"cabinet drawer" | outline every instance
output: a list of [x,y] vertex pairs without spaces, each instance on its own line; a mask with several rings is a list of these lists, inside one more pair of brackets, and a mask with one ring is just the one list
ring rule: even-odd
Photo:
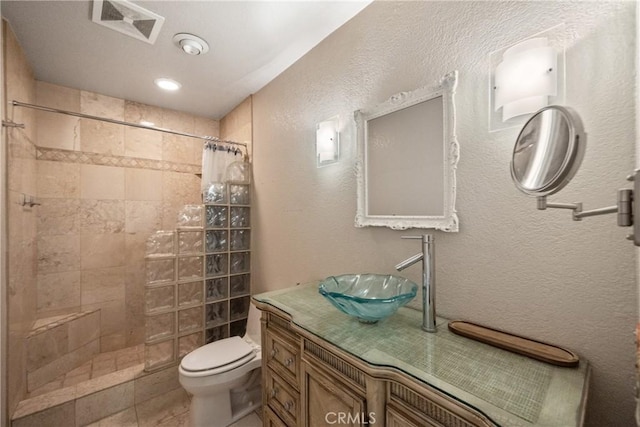
[[267,361],[267,366],[272,369],[278,374],[285,379],[297,390],[298,388],[299,369],[300,365],[299,347],[285,337],[278,334],[273,331],[267,330],[265,343],[266,347],[263,356]]
[[265,406],[263,412],[263,417],[264,419],[263,426],[268,427],[289,427],[267,406]]
[[295,390],[285,381],[280,378],[275,372],[268,370],[266,377],[266,390],[267,406],[271,408],[286,424],[295,427],[299,419],[300,405],[299,393]]

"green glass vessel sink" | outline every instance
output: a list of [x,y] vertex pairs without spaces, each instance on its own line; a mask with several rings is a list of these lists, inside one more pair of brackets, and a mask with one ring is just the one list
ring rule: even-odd
[[352,316],[364,323],[375,323],[395,313],[399,307],[404,306],[416,296],[418,287],[414,282],[400,276],[373,274],[346,274],[348,275],[332,276],[328,277],[319,284],[319,293],[325,297],[329,302],[345,314]]

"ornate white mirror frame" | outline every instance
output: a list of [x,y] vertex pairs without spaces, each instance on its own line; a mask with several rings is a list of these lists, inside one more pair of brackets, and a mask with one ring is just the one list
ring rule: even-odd
[[[372,108],[359,110],[354,113],[357,132],[358,156],[356,164],[357,178],[357,211],[355,219],[355,227],[383,226],[398,230],[413,228],[430,228],[450,232],[458,232],[458,218],[455,207],[456,191],[456,170],[459,157],[459,144],[456,137],[455,126],[456,121],[454,99],[457,82],[457,70],[445,75],[435,86],[422,88],[409,92],[402,92],[392,96],[389,100]],[[431,215],[404,215],[391,212],[373,214],[370,210],[370,183],[368,177],[371,172],[369,162],[369,129],[370,121],[392,114],[424,102],[436,99],[442,97],[442,126],[443,144],[442,149],[443,175],[439,185],[444,184],[441,214]],[[425,175],[409,178],[416,183],[428,186],[426,159],[424,159]],[[423,142],[415,137],[420,131],[408,132],[414,136],[415,141],[402,140],[402,144],[418,144]],[[418,198],[421,194],[410,194],[411,198]],[[395,183],[396,188],[401,188],[403,182]],[[390,140],[388,145],[392,146],[395,141]]]

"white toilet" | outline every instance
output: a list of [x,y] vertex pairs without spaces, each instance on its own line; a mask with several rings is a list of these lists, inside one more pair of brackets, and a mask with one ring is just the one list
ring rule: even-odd
[[251,304],[248,316],[247,332],[243,338],[233,337],[213,342],[198,348],[185,356],[179,365],[179,382],[187,392],[193,395],[190,408],[191,427],[226,427],[261,406],[261,388],[260,373],[261,359],[259,311]]

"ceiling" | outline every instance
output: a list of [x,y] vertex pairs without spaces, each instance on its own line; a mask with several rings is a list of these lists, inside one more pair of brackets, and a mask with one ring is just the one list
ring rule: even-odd
[[[92,1],[2,1],[0,5],[0,11],[9,22],[28,58],[37,80],[218,119],[222,117],[249,95],[255,93],[338,28],[369,4],[371,0],[341,1],[138,1],[133,3],[166,18],[154,45],[91,22]],[[172,42],[174,34],[187,32],[195,35],[209,42],[210,50],[205,55],[191,56],[184,53]],[[158,77],[167,77],[180,82],[183,87],[175,93],[159,90],[152,82]]]

